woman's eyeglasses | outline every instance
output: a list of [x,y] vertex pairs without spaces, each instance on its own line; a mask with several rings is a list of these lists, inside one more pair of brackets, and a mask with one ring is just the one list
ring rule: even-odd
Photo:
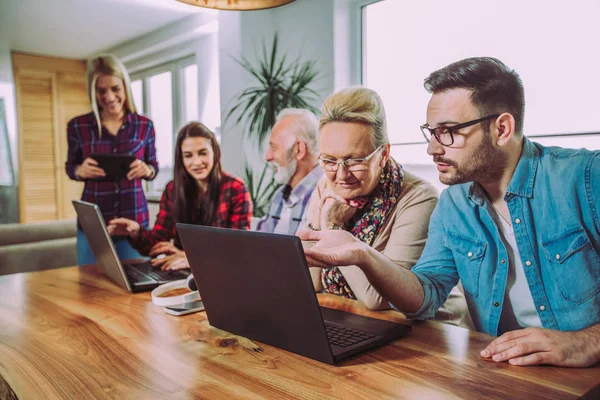
[[382,146],[384,145],[380,146],[367,156],[363,158],[353,158],[342,160],[337,160],[321,156],[320,155],[318,159],[323,169],[328,172],[337,172],[340,165],[344,167],[347,171],[351,172],[355,172],[362,171],[368,169],[368,165],[367,164],[372,157],[380,150],[384,147]]

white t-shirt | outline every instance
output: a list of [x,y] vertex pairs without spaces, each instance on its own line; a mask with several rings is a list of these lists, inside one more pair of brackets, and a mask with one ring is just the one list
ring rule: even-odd
[[492,216],[495,221],[506,248],[509,259],[509,267],[503,308],[499,324],[499,332],[503,332],[530,327],[543,327],[536,309],[526,277],[523,265],[512,226],[505,221],[491,206]]

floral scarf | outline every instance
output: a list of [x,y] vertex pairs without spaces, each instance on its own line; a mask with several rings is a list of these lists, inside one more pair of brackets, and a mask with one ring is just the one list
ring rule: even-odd
[[[383,170],[379,183],[371,193],[365,207],[358,211],[345,225],[345,229],[351,232],[356,238],[370,246],[377,235],[390,211],[394,208],[401,193],[404,177],[402,166],[394,160],[390,158]],[[338,267],[330,267],[322,269],[321,279],[324,290],[322,291],[353,299],[357,299]]]

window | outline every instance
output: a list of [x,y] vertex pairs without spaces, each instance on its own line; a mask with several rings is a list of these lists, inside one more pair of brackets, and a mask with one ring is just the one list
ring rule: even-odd
[[498,11],[498,3],[470,0],[461,2],[461,7],[443,0],[415,1],[411,2],[386,0],[364,6],[362,10],[363,36],[363,84],[375,90],[381,95],[387,110],[389,137],[394,146],[393,155],[404,163],[425,165],[432,161],[425,151],[424,140],[418,127],[425,122],[427,104],[430,96],[423,87],[423,80],[429,73],[450,63],[464,58],[483,55],[496,57],[518,72],[523,80],[527,105],[524,131],[526,135],[543,144],[600,149],[600,121],[597,117],[600,76],[597,71],[600,60],[600,52],[595,51],[600,30],[595,18],[600,14],[600,2],[589,0],[577,2],[558,2],[506,0],[502,3],[503,10],[514,10],[506,15],[512,28],[496,26],[493,21]]
[[143,84],[142,80],[131,81],[131,89],[134,101],[135,106],[139,114],[145,114],[143,100]]
[[173,155],[174,129],[173,106],[172,73],[168,71],[150,76],[148,80],[149,102],[149,114],[153,120],[156,134],[156,150],[160,168],[160,173],[152,184],[160,192],[172,178],[173,174]]
[[[160,170],[158,175],[154,181],[148,183],[145,188],[149,199],[159,199],[167,183],[173,179],[174,155],[174,147],[178,130],[189,121],[198,120],[201,115],[203,119],[207,113],[207,108],[201,109],[199,101],[198,69],[193,56],[132,74],[132,93],[138,112],[147,116],[153,120],[156,134],[156,149]],[[220,109],[210,108],[210,121],[220,125]],[[219,103],[218,98],[211,98],[212,93],[208,91],[206,104]],[[200,119],[213,131],[217,127]]]

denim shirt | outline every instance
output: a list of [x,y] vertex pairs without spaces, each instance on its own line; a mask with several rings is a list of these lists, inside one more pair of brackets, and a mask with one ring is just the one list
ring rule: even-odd
[[[566,331],[580,330],[600,322],[600,152],[594,151],[544,147],[525,138],[521,157],[504,198],[508,205],[515,236],[529,288],[538,314],[544,328]],[[481,186],[475,182],[450,187],[443,192],[430,220],[429,235],[424,251],[416,266],[412,269],[424,287],[425,299],[420,309],[407,317],[422,319],[431,318],[460,279],[463,285],[470,313],[477,330],[493,335],[499,335],[499,323],[504,301],[509,267],[507,252],[498,229],[491,216],[491,206]]]

